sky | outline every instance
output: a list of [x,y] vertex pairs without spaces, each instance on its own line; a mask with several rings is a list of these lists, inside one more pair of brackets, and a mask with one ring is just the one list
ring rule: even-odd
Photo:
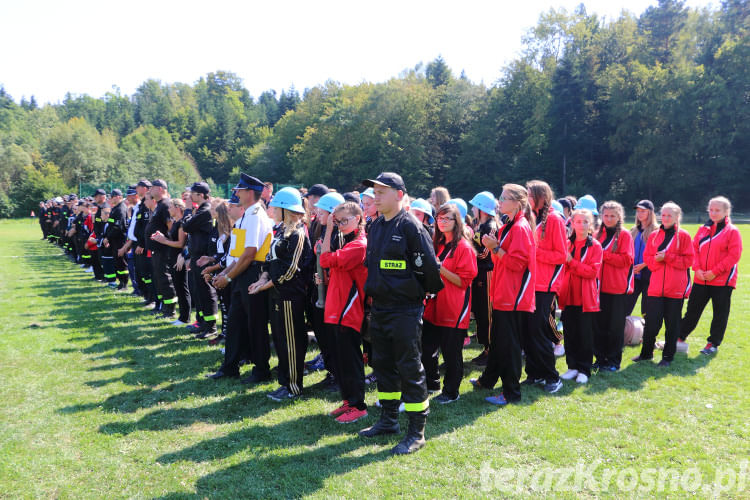
[[[540,14],[552,8],[573,10],[582,1],[498,0],[494,1],[456,0],[303,1],[153,0],[0,0],[0,85],[18,101],[33,95],[39,104],[61,102],[67,92],[100,97],[117,86],[123,94],[130,95],[147,79],[191,84],[211,71],[224,70],[238,74],[254,98],[270,88],[279,92],[293,86],[299,91],[332,80],[345,84],[385,81],[407,69],[442,56],[457,76],[463,69],[470,80],[491,85],[500,77],[503,68],[520,54],[523,35],[538,22]],[[587,0],[586,10],[611,20],[617,18],[624,8],[638,15],[658,0]],[[686,0],[689,7],[711,6],[707,0]]]

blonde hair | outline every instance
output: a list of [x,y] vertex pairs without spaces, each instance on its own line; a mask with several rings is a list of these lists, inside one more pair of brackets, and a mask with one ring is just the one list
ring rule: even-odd
[[721,196],[717,196],[710,199],[708,203],[707,209],[710,207],[711,203],[717,203],[723,206],[725,210],[728,218],[731,215],[732,205],[728,198]]
[[232,223],[231,219],[229,215],[229,208],[227,202],[222,202],[216,207],[217,221],[217,229],[220,235],[224,235],[228,237],[231,232],[232,228]]
[[172,206],[176,208],[180,208],[183,210],[185,209],[185,205],[184,201],[180,198],[172,198],[171,201]]
[[521,212],[523,212],[529,223],[533,232],[535,232],[536,222],[534,215],[531,211],[528,202],[528,193],[527,188],[518,184],[511,184],[513,183],[503,185],[503,191],[511,195],[510,199],[519,203]]
[[670,201],[663,204],[660,211],[667,210],[671,210],[675,215],[677,219],[675,223],[676,226],[679,226],[682,220],[682,208],[674,202]]
[[630,231],[631,235],[634,240],[639,230],[643,232],[643,240],[647,241],[649,236],[653,231],[658,230],[659,226],[656,221],[656,215],[653,210],[647,209],[649,212],[649,217],[644,228],[641,222],[636,215],[636,223],[634,227]]
[[[613,245],[613,251],[617,251],[620,234],[624,220],[624,207],[618,202],[610,200],[603,203],[598,211],[603,215],[604,210],[613,210],[617,213],[618,219],[615,228],[615,239]],[[605,224],[602,223],[599,228],[597,235],[597,240],[606,231]]]

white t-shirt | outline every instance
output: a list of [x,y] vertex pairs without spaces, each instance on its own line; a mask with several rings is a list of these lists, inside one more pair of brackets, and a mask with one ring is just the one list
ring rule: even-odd
[[135,237],[134,233],[136,222],[136,217],[139,212],[142,203],[138,202],[133,208],[131,219],[129,224],[127,236],[129,240],[136,242],[137,238]]
[[269,248],[272,237],[273,221],[267,214],[264,207],[260,201],[246,209],[242,216],[235,224],[231,234],[230,245],[230,249],[227,259],[227,266],[236,261],[248,247],[255,247],[258,251],[255,259],[260,261],[264,260]]

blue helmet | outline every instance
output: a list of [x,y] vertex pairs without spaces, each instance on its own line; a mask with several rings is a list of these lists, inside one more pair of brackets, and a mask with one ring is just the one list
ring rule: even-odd
[[374,193],[374,189],[371,187],[369,188],[367,188],[364,192],[360,194],[360,198],[361,200],[364,196],[368,196],[374,199],[375,195]]
[[448,203],[456,205],[458,208],[462,219],[465,219],[468,212],[468,207],[466,203],[463,199],[459,198],[454,198],[449,200],[448,200],[447,204]]
[[434,218],[432,214],[432,207],[429,202],[421,198],[419,198],[412,201],[410,205],[410,209],[419,211],[423,213],[427,214],[430,225],[434,223]]
[[334,209],[339,205],[345,202],[344,197],[340,194],[336,192],[332,192],[334,193],[329,193],[322,196],[314,206],[333,214]]
[[299,213],[304,213],[305,210],[302,204],[301,196],[298,190],[292,187],[284,187],[275,194],[269,205],[270,206],[284,209]]
[[587,194],[581,197],[575,207],[575,209],[585,209],[591,211],[593,215],[598,216],[599,214],[596,201],[592,196]]
[[478,209],[492,216],[496,216],[496,201],[494,196],[491,192],[487,191],[483,191],[475,195],[469,202]]
[[552,200],[551,205],[551,206],[554,210],[556,212],[560,215],[564,216],[564,212],[563,207],[557,200]]

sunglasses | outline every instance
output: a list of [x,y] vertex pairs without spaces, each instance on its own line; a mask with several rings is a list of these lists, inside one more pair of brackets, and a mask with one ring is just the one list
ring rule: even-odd
[[446,224],[452,221],[455,221],[455,218],[451,217],[438,217],[437,219],[439,223]]

